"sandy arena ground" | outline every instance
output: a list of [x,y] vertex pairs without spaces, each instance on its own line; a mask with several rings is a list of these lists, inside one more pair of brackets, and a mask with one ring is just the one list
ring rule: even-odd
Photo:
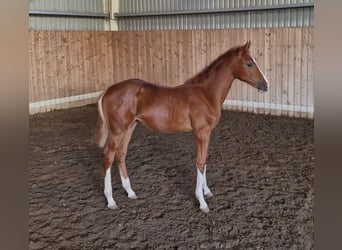
[[210,143],[207,173],[208,184],[215,196],[206,199],[210,209],[208,214],[201,212],[195,196],[196,175],[195,162],[195,141],[192,133],[164,134],[150,131],[139,124],[130,143],[126,162],[132,186],[140,199],[129,200],[122,187],[116,164],[112,167],[113,195],[120,209],[108,210],[103,192],[102,151],[95,143],[94,136],[97,111],[94,105],[30,116],[29,163],[29,249],[244,249],[313,249],[313,232],[314,226],[313,203],[314,192],[313,187],[314,171],[313,120],[308,120],[224,111],[218,126],[213,132]]

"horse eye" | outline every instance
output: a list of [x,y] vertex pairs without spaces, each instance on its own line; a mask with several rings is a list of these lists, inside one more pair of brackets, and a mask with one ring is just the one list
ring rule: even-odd
[[247,63],[248,68],[249,67],[252,67],[254,65],[252,64],[254,63],[251,62]]

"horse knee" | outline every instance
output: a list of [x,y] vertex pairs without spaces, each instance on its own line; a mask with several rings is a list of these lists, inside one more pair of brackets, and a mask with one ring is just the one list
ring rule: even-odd
[[123,164],[125,161],[125,156],[126,154],[124,152],[118,151],[116,157],[116,161],[117,159],[118,164]]
[[104,166],[107,170],[112,164],[114,159],[114,154],[104,154],[103,158]]

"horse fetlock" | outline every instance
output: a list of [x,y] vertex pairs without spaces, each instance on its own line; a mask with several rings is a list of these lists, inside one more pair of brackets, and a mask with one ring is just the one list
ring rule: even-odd
[[128,178],[129,177],[125,178],[121,176],[122,185],[123,187],[126,191],[128,195],[128,198],[132,199],[136,199],[138,198],[134,191],[133,190],[130,183],[130,179]]
[[105,191],[105,193],[104,191],[107,201],[108,205],[106,206],[110,209],[117,209],[118,207],[115,201],[112,196],[111,191],[110,193]]

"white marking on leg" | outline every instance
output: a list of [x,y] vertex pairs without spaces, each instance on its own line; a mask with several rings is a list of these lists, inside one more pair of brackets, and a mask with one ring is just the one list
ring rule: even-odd
[[114,209],[118,208],[116,203],[113,198],[112,193],[111,173],[111,168],[109,168],[106,170],[106,174],[104,180],[104,193],[108,203],[108,208],[113,209]]
[[128,197],[132,199],[136,199],[138,198],[134,191],[133,191],[131,187],[130,180],[128,177],[126,179],[121,176],[122,185],[124,189],[125,189],[128,194]]
[[120,176],[121,178],[122,186],[126,191],[128,195],[128,198],[133,199],[138,199],[138,197],[133,190],[131,186],[131,183],[128,177],[126,179],[121,176]]
[[207,165],[205,165],[203,176],[203,187],[204,195],[209,196],[207,197],[212,197],[213,195],[213,194],[210,190],[207,185],[206,172]]
[[204,176],[197,168],[197,175],[196,192],[196,197],[198,200],[200,204],[200,208],[203,212],[208,213],[209,211],[208,205],[207,204],[204,198],[203,191]]

